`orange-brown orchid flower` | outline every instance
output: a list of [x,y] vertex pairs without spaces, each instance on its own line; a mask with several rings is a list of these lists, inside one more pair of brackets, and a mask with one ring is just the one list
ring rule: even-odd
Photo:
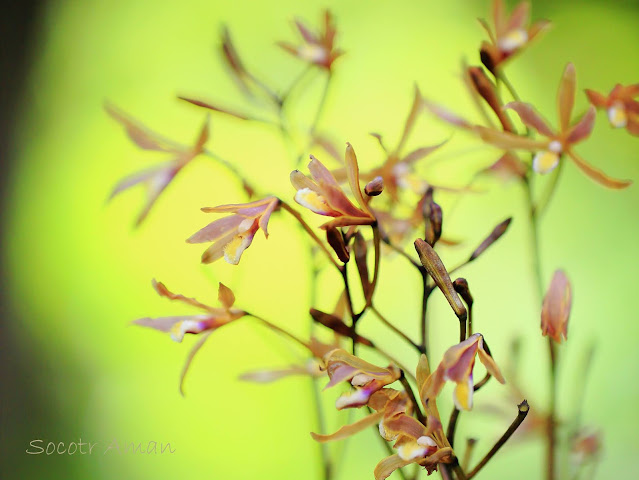
[[202,263],[211,263],[223,257],[228,263],[238,265],[244,250],[250,246],[257,230],[261,229],[264,233],[265,237],[268,238],[268,232],[267,228],[270,215],[279,207],[280,201],[275,197],[267,197],[261,200],[244,204],[235,204],[201,208],[203,212],[228,213],[233,215],[216,220],[209,224],[191,236],[186,242],[193,243],[215,242],[202,254]]
[[429,391],[425,393],[426,397],[433,398],[437,396],[443,387],[446,381],[456,382],[453,398],[456,407],[460,410],[470,410],[472,406],[473,386],[473,369],[476,355],[478,355],[481,362],[489,373],[501,383],[505,383],[503,376],[493,359],[484,348],[483,335],[476,333],[464,341],[448,349],[445,353],[441,362],[434,373]]
[[524,124],[546,138],[546,140],[536,140],[507,132],[503,132],[482,127],[475,127],[485,142],[506,150],[528,150],[536,153],[534,157],[532,166],[535,171],[542,174],[552,171],[558,164],[563,154],[568,155],[579,168],[592,179],[609,188],[618,189],[628,187],[632,182],[628,180],[620,180],[609,177],[598,169],[585,162],[574,150],[573,146],[588,137],[593,129],[595,118],[595,108],[591,106],[585,115],[580,118],[577,122],[571,125],[570,121],[574,103],[576,82],[574,65],[570,62],[565,68],[558,91],[558,101],[559,127],[558,131],[552,129],[530,104],[516,101],[507,104],[505,108],[512,109],[517,113]]
[[177,342],[181,342],[185,334],[197,334],[207,331],[212,331],[247,314],[243,311],[232,307],[234,303],[235,298],[231,290],[220,282],[217,296],[223,307],[212,307],[201,303],[195,299],[176,294],[168,290],[164,284],[153,280],[153,287],[160,296],[181,302],[203,311],[204,313],[196,315],[187,315],[152,318],[143,318],[133,321],[134,324],[149,327],[161,331],[170,333],[172,339]]
[[326,354],[324,360],[330,381],[324,389],[332,387],[343,381],[348,381],[356,390],[341,396],[336,400],[336,408],[340,410],[346,408],[360,407],[367,404],[371,395],[400,378],[401,372],[397,367],[391,365],[387,368],[378,367],[350,354],[342,349],[336,349]]
[[586,89],[585,91],[591,104],[597,108],[606,110],[610,124],[616,128],[626,128],[628,132],[639,137],[639,101],[635,99],[639,94],[639,84],[624,86],[617,84],[607,96],[592,90]]
[[330,71],[333,63],[343,52],[335,48],[334,43],[335,42],[336,30],[333,22],[334,18],[330,11],[326,10],[324,13],[324,21],[323,30],[319,34],[315,34],[308,29],[303,23],[298,20],[295,21],[296,26],[303,39],[303,43],[297,46],[284,42],[279,42],[278,45],[288,52],[305,61]]
[[526,46],[535,37],[549,26],[549,22],[545,20],[540,20],[529,26],[530,4],[524,1],[517,5],[510,15],[506,13],[503,0],[494,0],[492,8],[494,27],[494,32],[485,20],[481,19],[479,21],[488,34],[490,42],[484,41],[481,46],[480,53],[482,62],[491,72],[495,72],[503,63]]
[[320,226],[324,229],[356,225],[370,225],[375,223],[375,219],[363,196],[359,183],[359,170],[355,153],[351,145],[347,143],[345,158],[346,172],[350,187],[359,205],[357,208],[348,198],[331,172],[318,160],[312,156],[308,166],[312,179],[307,177],[298,170],[294,170],[290,176],[291,183],[297,191],[295,201],[301,205],[318,214],[336,218]]
[[167,139],[145,127],[112,105],[106,103],[105,108],[110,116],[123,125],[130,139],[139,147],[145,150],[151,150],[171,154],[172,159],[155,167],[135,173],[121,180],[114,188],[109,199],[134,186],[143,183],[147,188],[147,199],[144,207],[136,219],[136,226],[139,226],[146,217],[160,195],[180,171],[194,158],[204,151],[204,146],[209,136],[209,122],[207,118],[193,146],[186,147]]
[[429,474],[437,470],[439,463],[451,463],[454,456],[451,446],[443,430],[436,402],[436,394],[432,387],[437,371],[431,375],[426,356],[422,355],[418,364],[416,375],[418,391],[427,420],[427,426],[411,417],[409,411],[402,411],[397,408],[393,409],[391,401],[387,406],[383,421],[380,425],[380,432],[386,440],[396,439],[395,447],[398,453],[385,458],[379,462],[374,471],[376,480],[384,480],[397,469],[415,463],[425,468]]
[[562,270],[557,270],[554,274],[547,292],[544,298],[541,315],[541,327],[543,336],[550,336],[555,342],[560,343],[564,340],[567,340],[567,327],[571,309],[572,301],[572,291],[570,282]]

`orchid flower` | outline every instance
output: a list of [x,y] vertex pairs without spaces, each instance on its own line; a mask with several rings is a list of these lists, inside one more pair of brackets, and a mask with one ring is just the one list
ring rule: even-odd
[[617,84],[607,96],[592,90],[585,90],[591,104],[597,108],[606,110],[610,124],[616,128],[626,128],[628,132],[635,136],[639,136],[639,101],[635,99],[639,94],[639,84],[624,86]]
[[220,282],[217,296],[223,307],[211,307],[201,303],[195,299],[170,292],[163,283],[153,280],[153,287],[160,296],[181,302],[204,311],[204,314],[175,316],[154,318],[142,318],[134,321],[133,324],[149,327],[161,331],[170,333],[172,339],[177,342],[181,342],[185,334],[199,334],[206,331],[212,331],[235,320],[244,316],[246,312],[232,307],[235,298],[231,290]]
[[484,348],[483,335],[475,333],[462,342],[448,349],[445,353],[441,362],[435,371],[428,391],[425,395],[430,398],[436,397],[443,387],[446,381],[452,381],[456,383],[453,398],[456,408],[460,410],[471,410],[474,386],[473,379],[473,369],[476,355],[478,355],[481,362],[490,374],[503,384],[505,381],[499,369],[491,356]]
[[360,207],[355,206],[346,195],[333,175],[321,162],[311,155],[311,161],[308,166],[312,179],[307,177],[298,170],[294,170],[290,176],[291,183],[297,191],[295,201],[299,204],[318,214],[336,218],[320,226],[324,229],[357,225],[373,225],[376,220],[363,196],[359,183],[359,170],[355,153],[351,145],[348,142],[345,155],[346,172],[350,187]]
[[325,389],[332,387],[343,381],[347,381],[355,388],[354,392],[345,394],[339,397],[335,403],[338,410],[366,405],[372,394],[399,379],[401,373],[397,367],[391,366],[384,368],[378,367],[348,353],[342,349],[336,349],[326,354],[324,360],[330,380]]
[[503,63],[526,46],[535,37],[549,26],[549,22],[545,20],[540,20],[529,26],[530,4],[524,1],[517,5],[511,14],[507,16],[503,0],[494,0],[492,9],[494,28],[494,32],[485,20],[481,19],[479,21],[488,34],[490,42],[483,41],[480,51],[482,62],[491,72],[495,72]]
[[482,127],[475,127],[484,141],[497,147],[508,150],[527,150],[535,152],[532,166],[535,171],[542,174],[552,171],[558,164],[564,154],[568,155],[577,166],[588,176],[604,186],[615,189],[627,188],[632,182],[628,180],[620,180],[609,177],[599,170],[584,161],[574,150],[573,146],[588,137],[593,129],[595,118],[595,108],[591,106],[586,113],[575,123],[571,125],[570,121],[575,99],[575,90],[576,82],[574,65],[570,62],[565,69],[560,84],[557,97],[559,120],[559,131],[553,130],[548,124],[536,111],[532,105],[518,101],[509,103],[504,107],[514,110],[525,125],[542,135],[547,140],[537,140],[512,134]]
[[279,207],[280,201],[275,197],[268,197],[264,199],[244,204],[236,204],[202,208],[203,212],[228,213],[233,215],[216,220],[209,224],[191,236],[186,242],[195,243],[214,242],[202,255],[202,263],[211,263],[223,257],[227,263],[238,265],[244,250],[250,246],[257,230],[261,229],[264,233],[265,237],[268,238],[268,232],[267,228],[270,215]]
[[130,139],[139,147],[143,149],[166,153],[172,155],[172,159],[155,167],[135,173],[121,180],[115,187],[110,195],[109,200],[124,191],[136,185],[143,183],[147,189],[147,199],[145,205],[135,221],[138,227],[146,217],[160,195],[180,171],[194,158],[204,151],[204,146],[209,137],[209,119],[207,118],[193,146],[186,147],[167,139],[145,127],[112,105],[107,104],[104,109],[117,121],[123,125]]
[[282,48],[300,59],[330,71],[333,63],[337,58],[343,54],[342,50],[335,49],[334,43],[336,34],[336,30],[333,21],[334,18],[330,11],[326,10],[324,14],[324,21],[323,30],[319,34],[315,34],[308,29],[298,20],[295,21],[296,26],[303,39],[303,43],[297,46],[284,42],[279,42],[278,45]]

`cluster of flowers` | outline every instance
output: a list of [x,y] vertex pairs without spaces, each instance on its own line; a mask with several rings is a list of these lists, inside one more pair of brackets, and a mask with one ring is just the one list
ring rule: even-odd
[[[429,475],[440,467],[452,478],[471,479],[524,420],[529,410],[525,400],[519,404],[518,417],[492,450],[471,470],[460,463],[453,444],[458,413],[473,409],[473,394],[491,378],[506,383],[481,334],[473,332],[472,315],[473,298],[465,278],[450,279],[453,271],[476,259],[506,232],[510,219],[499,224],[458,268],[446,269],[434,247],[452,242],[442,236],[442,209],[434,200],[434,192],[447,187],[430,185],[415,169],[417,162],[444,146],[445,142],[408,151],[404,148],[418,117],[424,110],[504,151],[487,171],[521,181],[529,190],[532,176],[557,171],[565,155],[589,177],[608,188],[626,188],[632,182],[613,178],[583,160],[574,149],[593,131],[597,108],[606,109],[611,125],[639,136],[639,85],[615,86],[608,96],[589,90],[585,91],[592,105],[577,121],[571,121],[576,92],[575,67],[569,63],[563,72],[558,93],[559,127],[554,130],[530,104],[522,102],[504,75],[503,66],[550,25],[540,20],[529,27],[529,4],[522,2],[508,15],[501,0],[493,1],[493,25],[480,21],[490,37],[480,46],[480,58],[488,73],[479,66],[464,67],[464,79],[487,123],[478,126],[424,97],[417,87],[400,139],[394,148],[388,148],[379,134],[374,134],[384,151],[382,164],[361,174],[354,148],[347,142],[343,161],[332,141],[316,132],[325,97],[319,100],[317,115],[303,139],[302,154],[318,147],[343,164],[332,171],[311,154],[308,176],[296,169],[289,175],[297,204],[329,220],[320,227],[327,239],[321,239],[296,208],[272,194],[247,203],[202,208],[204,212],[226,214],[187,238],[189,243],[211,243],[201,256],[203,264],[222,260],[236,265],[260,229],[267,238],[270,215],[283,210],[297,220],[344,281],[344,289],[333,314],[311,308],[310,317],[334,333],[334,343],[324,343],[314,336],[307,341],[257,315],[234,307],[235,297],[229,288],[220,283],[218,296],[221,307],[212,307],[168,290],[162,283],[153,281],[159,295],[202,311],[198,314],[135,320],[136,324],[169,333],[179,343],[187,333],[201,336],[188,357],[182,380],[196,352],[215,329],[249,316],[305,347],[313,362],[284,370],[255,372],[244,377],[249,380],[270,381],[290,374],[329,375],[328,388],[344,382],[353,389],[336,400],[337,409],[368,407],[370,414],[332,434],[312,434],[319,443],[342,439],[377,423],[383,441],[393,442],[394,453],[380,461],[374,472],[378,480],[413,462],[425,468]],[[234,165],[221,159],[207,148],[209,120],[208,116],[192,147],[185,147],[150,130],[110,104],[106,111],[123,126],[138,147],[173,155],[170,161],[126,178],[115,187],[112,196],[140,183],[147,185],[148,199],[136,222],[141,224],[164,189],[192,160],[202,155],[215,158],[239,176],[249,197],[259,193]],[[422,274],[424,290],[421,323],[421,342],[415,342],[378,311],[374,303],[383,244],[404,257]],[[261,117],[205,101],[183,98],[190,103],[222,115],[276,125],[285,136],[292,134],[282,120],[283,108],[297,82],[280,94],[254,75],[244,64],[227,30],[223,31],[222,52],[231,76],[249,101],[260,95],[268,100]],[[322,30],[318,35],[297,21],[302,44],[280,43],[281,47],[326,76],[327,85],[332,79],[334,64],[342,52],[335,47],[336,31],[332,15],[326,11]],[[431,293],[438,289],[445,296],[460,324],[459,342],[447,349],[436,369],[430,372],[426,307]],[[563,271],[557,270],[545,295],[540,311],[542,335],[548,336],[555,367],[555,344],[566,340],[571,304],[571,285]],[[419,353],[415,376],[378,345],[357,332],[357,324],[364,315],[374,315]],[[536,414],[542,429],[549,431],[549,479],[554,478],[555,431],[557,424],[553,405],[546,414]],[[453,398],[455,408],[445,432],[437,407],[437,399],[447,381],[455,383]],[[347,269],[354,257],[365,305],[358,312],[354,309]],[[383,369],[355,355],[360,344],[388,358],[391,364]],[[405,238],[416,238],[418,228],[425,236],[414,241],[418,261],[400,245]],[[476,355],[487,370],[486,377],[476,384],[472,378]],[[397,207],[407,195],[411,198],[408,217],[399,217]],[[519,132],[508,114],[515,111],[526,131]],[[514,101],[504,103],[499,92],[503,84]],[[374,247],[372,277],[368,266],[370,244]],[[531,204],[532,220],[542,206]],[[344,341],[352,343],[352,354],[343,349]],[[402,390],[388,386],[399,380]],[[530,152],[526,159],[516,152]],[[515,384],[515,393],[524,390]]]

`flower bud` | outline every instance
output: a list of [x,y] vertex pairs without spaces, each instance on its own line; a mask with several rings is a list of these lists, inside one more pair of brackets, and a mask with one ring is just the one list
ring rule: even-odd
[[383,179],[380,175],[371,180],[365,187],[365,191],[366,195],[371,196],[377,196],[381,194],[384,188]]

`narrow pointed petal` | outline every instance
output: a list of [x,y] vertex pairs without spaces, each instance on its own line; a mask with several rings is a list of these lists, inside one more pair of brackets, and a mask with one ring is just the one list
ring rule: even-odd
[[453,112],[442,106],[424,99],[423,102],[424,106],[435,115],[445,122],[457,127],[463,128],[468,130],[472,129],[471,123],[459,116]]
[[506,31],[509,31],[523,28],[528,24],[529,20],[530,6],[528,2],[523,1],[517,5],[512,12],[510,17],[506,25]]
[[534,151],[547,148],[548,142],[546,141],[539,141],[509,133],[478,126],[475,129],[482,139],[486,142],[496,147],[508,150],[523,150]]
[[573,151],[571,150],[567,152],[567,153],[574,162],[585,174],[598,183],[606,187],[613,189],[621,189],[626,188],[632,184],[632,180],[626,180],[616,179],[608,176],[598,169],[587,163]]
[[424,147],[419,148],[407,154],[402,160],[403,163],[410,164],[416,162],[429,155],[440,148],[448,142],[448,138],[447,140],[435,145]]
[[585,92],[591,104],[599,108],[605,108],[608,100],[606,96],[600,93],[593,90],[587,89],[586,88]]
[[321,443],[339,440],[349,437],[379,422],[383,418],[384,410],[368,415],[360,420],[349,425],[342,426],[341,428],[332,434],[328,435],[314,433],[310,433],[313,439]]
[[184,315],[180,316],[172,316],[152,318],[143,318],[135,320],[131,322],[133,324],[150,328],[166,333],[170,332],[175,325],[181,322],[188,321],[204,321],[211,318],[210,315]]
[[202,152],[205,145],[209,138],[210,131],[209,130],[210,121],[210,117],[211,116],[207,115],[204,123],[198,136],[193,149],[193,153],[197,155]]
[[558,107],[560,123],[560,132],[567,132],[570,125],[570,119],[574,104],[575,97],[576,77],[575,68],[572,63],[568,63],[564,71],[560,84],[558,94]]
[[189,370],[195,356],[199,351],[202,347],[212,332],[212,331],[202,333],[201,337],[193,347],[189,353],[186,360],[181,373],[179,383],[179,389],[182,396],[184,396],[184,384],[186,376]]
[[124,127],[130,139],[139,147],[146,150],[165,151],[174,151],[179,148],[177,144],[166,140],[163,137],[147,128],[111,104],[107,103],[104,106],[107,113]]
[[367,203],[363,197],[359,183],[359,169],[355,152],[351,144],[347,142],[345,157],[345,164],[348,181],[351,189],[357,201],[364,212],[371,213]]
[[173,161],[165,164],[134,173],[120,180],[113,189],[109,197],[110,200],[122,192],[138,184],[145,182],[152,181],[153,178],[157,176],[162,176],[164,172],[173,167]]
[[393,455],[385,458],[378,463],[374,470],[375,480],[384,480],[390,476],[394,471],[405,466],[415,462],[414,460],[410,460],[406,461],[401,459],[397,453]]
[[532,128],[542,135],[552,138],[555,134],[546,122],[531,105],[523,102],[515,101],[507,104],[504,108],[514,110],[519,116],[522,122],[528,127]]
[[169,299],[179,301],[200,309],[212,312],[216,312],[219,310],[204,304],[198,301],[194,298],[186,297],[180,294],[176,294],[170,291],[162,282],[157,282],[154,278],[151,283],[153,287],[159,295]]
[[235,301],[235,297],[232,291],[222,283],[220,281],[218,291],[218,299],[223,306],[227,309],[231,308]]
[[501,372],[493,358],[483,349],[483,341],[478,351],[478,356],[480,361],[485,367],[488,372],[498,381],[503,384],[505,384],[505,380]]
[[588,110],[586,114],[582,117],[580,121],[572,127],[571,131],[567,138],[567,142],[571,144],[577,143],[588,137],[593,129],[596,116],[596,110],[594,106],[591,106]]
[[403,148],[408,137],[413,128],[419,114],[423,106],[422,97],[421,92],[416,84],[414,87],[414,97],[410,112],[406,120],[402,134],[397,146],[395,150],[396,153],[400,152]]
[[296,190],[308,189],[319,193],[319,189],[317,184],[312,180],[310,179],[299,170],[293,170],[290,175],[290,179],[291,183]]
[[179,99],[200,107],[210,110],[229,115],[242,120],[249,120],[252,119],[245,115],[227,108],[220,107],[204,101],[189,98],[181,96],[178,96]]
[[227,235],[222,237],[217,240],[204,251],[201,257],[201,262],[205,264],[212,263],[220,259],[224,256],[224,250],[227,245],[237,236],[236,232],[232,232]]
[[240,215],[233,215],[227,217],[221,218],[209,224],[194,234],[185,241],[188,243],[194,244],[199,243],[212,242],[224,236],[228,236],[228,234],[236,232],[240,224],[246,220],[246,218]]
[[311,155],[311,162],[309,162],[308,167],[309,171],[314,179],[320,186],[327,185],[331,185],[336,187],[340,187],[338,183],[332,174],[318,159]]

